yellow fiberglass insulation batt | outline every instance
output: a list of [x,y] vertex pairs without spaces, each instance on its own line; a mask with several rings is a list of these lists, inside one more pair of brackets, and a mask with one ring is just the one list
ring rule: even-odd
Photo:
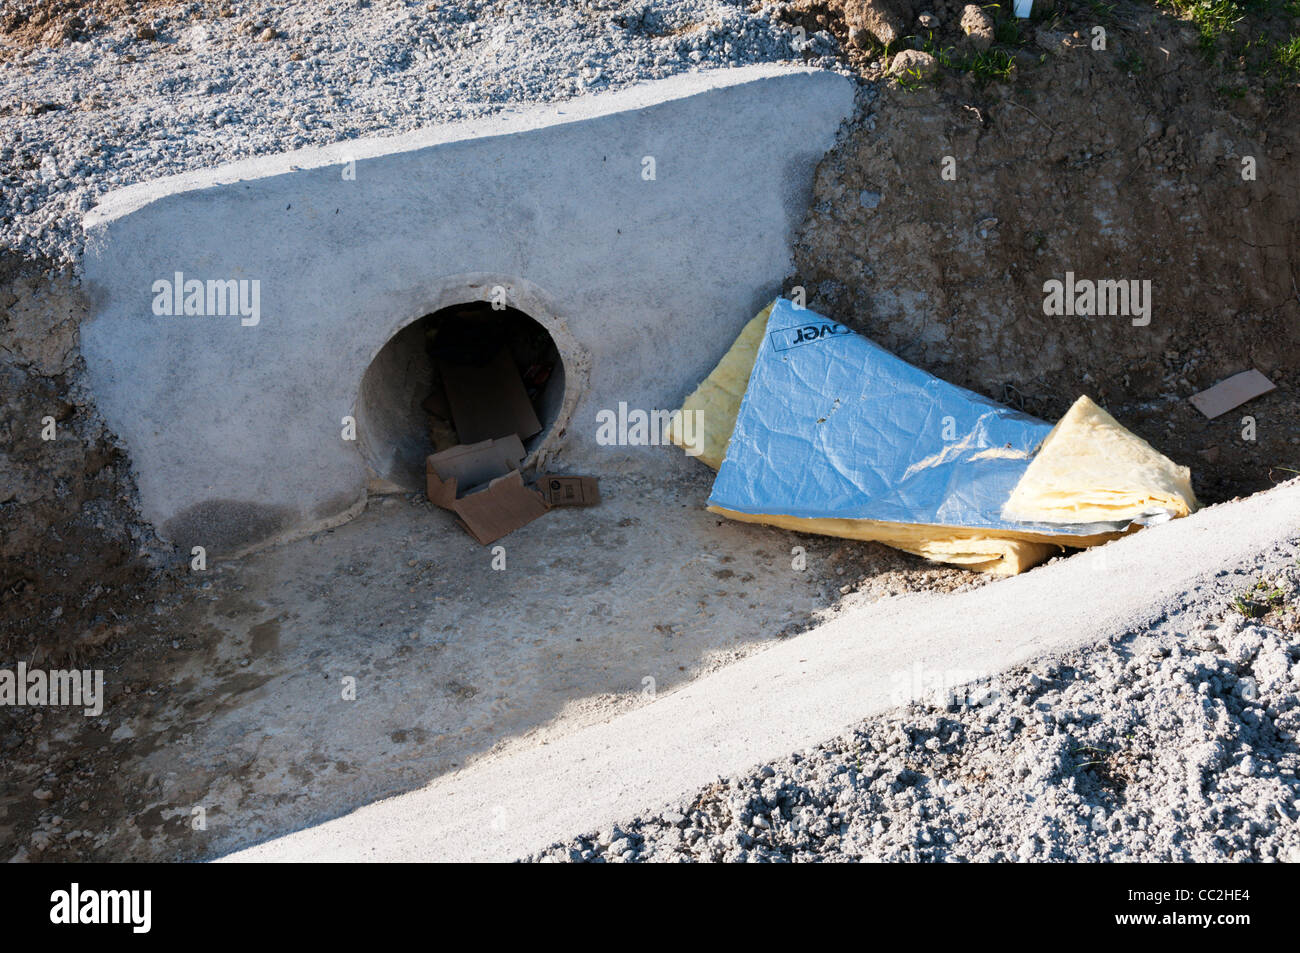
[[1175,464],[1145,441],[1128,431],[1087,396],[1081,396],[1048,435],[1003,508],[1003,515],[1014,520],[1070,523],[1129,520],[1160,510],[1174,517],[1186,516],[1197,508],[1189,469]]

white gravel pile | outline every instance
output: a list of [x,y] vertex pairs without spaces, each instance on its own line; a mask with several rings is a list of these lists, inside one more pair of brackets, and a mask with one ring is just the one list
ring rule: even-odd
[[[1269,584],[1286,593],[1279,601],[1293,607],[1285,629],[1258,624],[1227,608],[1207,615],[1205,598],[1193,598],[1180,616],[1097,649],[1001,676],[941,708],[916,703],[864,723],[846,737],[766,765],[744,777],[721,780],[674,808],[553,846],[530,859],[551,861],[791,861],[880,859],[892,861],[1101,860],[1148,861],[1300,861],[1300,747],[1300,637],[1294,614],[1300,602],[1300,570],[1294,546],[1267,559]],[[1216,598],[1221,607],[1258,577],[1252,574],[1221,579]]]
[[599,0],[418,2],[414,0],[297,0],[275,3],[207,1],[145,11],[137,22],[89,19],[83,40],[32,50],[0,66],[0,246],[62,264],[78,260],[81,241],[80,217],[101,195],[120,186],[242,158],[371,135],[394,134],[425,126],[492,113],[512,105],[550,102],[690,70],[789,60],[833,68],[835,41],[827,32],[808,35],[799,52],[797,35],[778,21],[777,6],[741,0],[662,0],[654,3]]

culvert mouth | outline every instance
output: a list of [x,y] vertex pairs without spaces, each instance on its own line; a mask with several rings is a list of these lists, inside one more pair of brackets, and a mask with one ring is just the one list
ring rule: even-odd
[[419,318],[402,328],[382,347],[363,375],[357,406],[358,448],[376,476],[409,491],[424,489],[426,456],[459,445],[518,434],[530,454],[539,447],[560,418],[565,401],[566,372],[559,348],[545,326],[516,307],[495,308],[490,302],[472,301],[440,308]]

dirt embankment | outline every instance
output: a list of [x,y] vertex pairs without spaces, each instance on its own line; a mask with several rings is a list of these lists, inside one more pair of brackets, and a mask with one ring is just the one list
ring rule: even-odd
[[0,47],[0,61],[9,57],[14,50],[25,50],[43,46],[54,47],[63,43],[83,41],[91,34],[122,18],[137,26],[137,36],[148,40],[155,34],[147,21],[147,13],[160,7],[178,5],[175,0],[11,0],[0,13],[0,35],[12,44],[8,51]]
[[[1106,50],[1093,49],[1095,11],[1062,14],[1019,26],[1018,43],[996,45],[979,60],[962,41],[945,56],[965,68],[944,67],[932,83],[883,83],[865,124],[823,162],[796,252],[798,274],[788,284],[807,286],[810,307],[842,321],[937,375],[1048,419],[1057,419],[1078,395],[1086,392],[1169,456],[1191,467],[1202,500],[1217,501],[1279,483],[1299,469],[1300,299],[1300,94],[1273,71],[1229,68],[1208,59],[1196,26],[1147,7],[1128,6],[1106,17]],[[1150,324],[1120,315],[1045,315],[1045,281],[1075,279],[1150,281]],[[1206,421],[1184,398],[1251,366],[1268,374],[1279,389],[1213,421]],[[853,51],[864,72],[880,74],[890,55],[879,48]],[[1242,439],[1248,415],[1255,419],[1254,440]]]
[[0,476],[0,657],[53,665],[100,647],[125,632],[122,620],[155,592],[156,575],[139,552],[151,537],[131,506],[132,483],[127,459],[79,386],[78,328],[87,310],[75,281],[65,273],[51,274],[38,263],[21,263],[9,257],[0,261]]

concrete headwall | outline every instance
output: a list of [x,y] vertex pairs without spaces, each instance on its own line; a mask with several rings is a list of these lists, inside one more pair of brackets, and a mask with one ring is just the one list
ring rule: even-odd
[[[85,273],[94,316],[82,328],[82,348],[99,407],[131,451],[145,515],[174,543],[228,553],[344,519],[363,498],[371,469],[343,431],[343,418],[356,413],[363,374],[385,343],[407,324],[446,304],[490,298],[494,287],[550,330],[565,361],[567,391],[557,424],[537,452],[563,450],[576,466],[595,453],[596,411],[623,402],[646,409],[675,407],[791,270],[791,237],[806,208],[813,170],[853,107],[854,84],[833,72],[760,67],[682,76],[602,96],[388,139],[371,139],[254,160],[122,189],[88,213]],[[157,314],[179,272],[187,282],[207,282],[241,280],[249,304],[257,281],[257,314]]]

